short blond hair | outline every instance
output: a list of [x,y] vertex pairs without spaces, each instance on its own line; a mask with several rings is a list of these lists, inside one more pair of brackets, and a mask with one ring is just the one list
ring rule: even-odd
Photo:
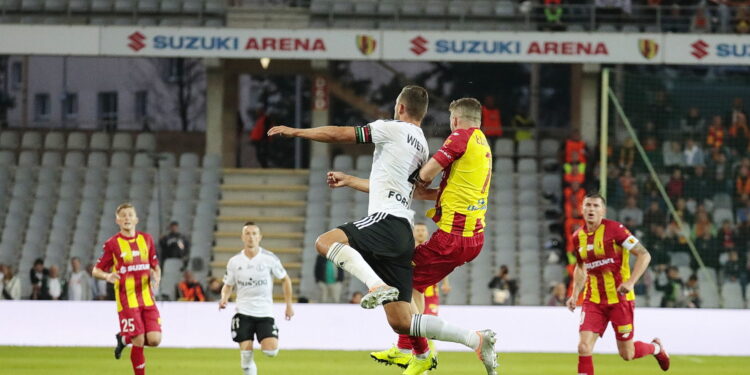
[[453,116],[476,125],[481,124],[481,117],[482,107],[480,103],[476,98],[463,98],[452,101],[449,107],[449,110]]
[[117,206],[116,211],[116,215],[120,213],[120,211],[125,209],[132,208],[135,212],[135,206],[128,202],[126,202]]

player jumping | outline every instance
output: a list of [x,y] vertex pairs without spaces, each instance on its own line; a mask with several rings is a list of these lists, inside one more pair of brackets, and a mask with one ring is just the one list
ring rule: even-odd
[[[413,214],[410,208],[414,186],[414,178],[428,157],[427,143],[420,126],[427,109],[427,91],[419,86],[405,86],[396,101],[393,121],[379,120],[361,127],[326,126],[309,129],[298,129],[281,126],[270,129],[268,134],[303,138],[328,143],[375,143],[372,169],[369,180],[351,176],[346,183],[337,186],[348,186],[369,193],[368,216],[354,222],[347,223],[320,236],[315,243],[318,252],[366,284],[371,291],[362,299],[362,307],[371,308],[383,304],[390,326],[398,333],[464,344],[476,351],[484,364],[488,374],[494,374],[497,363],[494,350],[495,334],[491,330],[473,331],[454,326],[437,317],[411,313],[411,299],[413,270],[411,263],[414,252],[414,240],[411,229]],[[425,358],[419,358],[420,366],[433,369],[436,364],[433,352],[429,351]],[[337,185],[340,181],[329,179],[329,184]]]
[[231,338],[240,345],[241,365],[244,375],[257,375],[257,368],[253,358],[253,338],[256,337],[264,354],[269,357],[275,357],[278,353],[278,330],[273,317],[273,278],[283,279],[283,293],[286,304],[285,319],[290,320],[294,314],[292,306],[292,285],[291,280],[278,257],[271,252],[259,246],[262,236],[260,228],[254,222],[246,222],[242,229],[243,250],[229,260],[219,303],[219,309],[225,309],[235,286],[237,287],[237,312],[231,320]]
[[[634,285],[646,270],[651,258],[650,254],[638,240],[620,223],[604,218],[606,211],[606,200],[597,193],[590,193],[583,199],[583,215],[586,224],[572,235],[577,263],[574,274],[574,291],[566,304],[569,310],[574,311],[579,294],[585,289],[584,301],[582,307],[578,349],[579,356],[578,375],[594,375],[594,368],[592,358],[593,349],[598,337],[602,336],[610,321],[614,330],[620,356],[627,361],[650,355],[654,355],[661,369],[667,371],[670,365],[669,356],[658,338],[654,338],[651,343],[633,341],[634,331],[633,321],[635,304]],[[629,265],[630,254],[637,257],[632,274]]]
[[116,359],[120,358],[123,350],[128,344],[132,344],[130,359],[135,375],[145,375],[145,366],[144,345],[155,347],[161,343],[161,319],[153,297],[153,291],[158,290],[161,272],[152,237],[147,233],[136,231],[138,219],[135,207],[128,203],[123,203],[116,208],[116,222],[121,231],[106,241],[103,247],[103,254],[92,271],[94,277],[114,284],[117,307],[119,318],[120,332],[116,336],[117,343],[114,353]]

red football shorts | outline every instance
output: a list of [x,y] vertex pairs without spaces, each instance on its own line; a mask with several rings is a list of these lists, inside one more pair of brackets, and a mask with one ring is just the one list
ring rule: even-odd
[[602,336],[606,329],[607,323],[611,322],[617,341],[627,341],[632,339],[634,334],[633,320],[635,304],[634,301],[624,301],[614,304],[609,305],[603,304],[597,304],[586,301],[582,304],[581,321],[579,331],[590,331],[598,334]]
[[472,237],[465,237],[458,235],[453,235],[437,229],[432,235],[428,241],[416,247],[413,258],[414,269],[413,276],[413,288],[423,294],[426,288],[439,282],[447,276],[456,268],[476,258],[483,246],[484,234],[480,233]]
[[120,330],[121,335],[127,337],[131,337],[150,332],[161,332],[161,321],[159,312],[156,306],[150,306],[148,307],[144,307],[124,309],[118,313]]

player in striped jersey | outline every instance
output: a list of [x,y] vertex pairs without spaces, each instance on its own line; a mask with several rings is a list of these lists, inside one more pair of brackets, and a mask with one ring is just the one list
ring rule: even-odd
[[[669,369],[670,360],[660,340],[656,337],[649,343],[633,340],[634,333],[633,320],[635,304],[634,285],[647,269],[651,256],[641,243],[621,223],[603,218],[606,212],[606,200],[597,193],[590,193],[583,199],[583,211],[585,226],[577,230],[572,237],[577,263],[574,275],[574,287],[573,294],[566,303],[568,308],[574,312],[579,294],[584,291],[584,301],[582,307],[578,349],[579,354],[578,375],[594,375],[592,356],[593,349],[598,337],[602,336],[608,323],[612,323],[620,356],[627,361],[650,355],[654,355],[661,369],[665,371]],[[631,254],[637,257],[632,274],[629,265],[629,258]]]
[[161,319],[153,297],[153,291],[158,290],[161,273],[152,237],[147,233],[136,231],[138,219],[135,207],[128,203],[123,203],[116,208],[116,222],[120,228],[120,232],[108,239],[103,246],[103,253],[92,272],[93,276],[114,284],[117,307],[119,317],[120,333],[116,334],[117,344],[114,355],[118,360],[125,346],[132,343],[131,361],[135,375],[145,375],[144,345],[156,347],[161,343]]

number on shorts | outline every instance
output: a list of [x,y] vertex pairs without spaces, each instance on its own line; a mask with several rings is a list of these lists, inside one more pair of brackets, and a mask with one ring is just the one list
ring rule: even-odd
[[239,317],[234,317],[232,320],[232,330],[238,330],[239,328],[240,321]]
[[134,332],[135,330],[133,319],[134,318],[131,318],[127,319],[122,319],[121,324],[123,333]]

